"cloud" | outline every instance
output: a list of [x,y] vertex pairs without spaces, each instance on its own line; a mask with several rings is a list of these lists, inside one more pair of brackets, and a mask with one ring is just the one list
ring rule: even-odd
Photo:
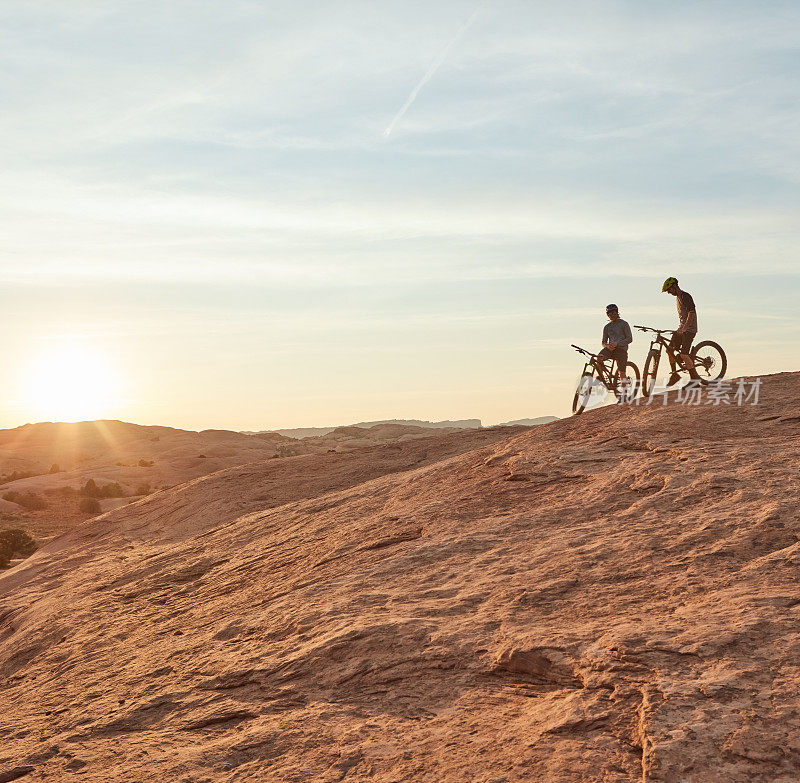
[[457,31],[455,35],[441,51],[422,78],[412,90],[405,102],[384,131],[384,137],[390,136],[394,128],[416,99],[422,89],[433,77],[442,65],[452,49],[476,19],[484,3],[480,3]]

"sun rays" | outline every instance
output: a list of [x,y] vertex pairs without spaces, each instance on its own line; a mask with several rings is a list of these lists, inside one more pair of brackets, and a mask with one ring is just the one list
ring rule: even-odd
[[43,420],[72,422],[107,417],[119,391],[119,379],[109,359],[99,348],[76,339],[57,339],[42,352],[32,357],[24,378],[25,390],[25,401],[33,420]]

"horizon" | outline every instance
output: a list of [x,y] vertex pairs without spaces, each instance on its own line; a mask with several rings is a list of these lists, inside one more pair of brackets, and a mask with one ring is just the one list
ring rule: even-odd
[[[5,8],[2,141],[8,160],[2,204],[5,368],[0,385],[0,429],[56,417],[166,422],[178,429],[272,430],[387,419],[508,421],[550,415],[565,417],[583,363],[569,343],[598,350],[606,303],[617,302],[628,323],[675,328],[675,302],[659,288],[673,274],[697,301],[700,335],[724,345],[732,377],[798,370],[800,267],[799,185],[800,7],[790,2],[699,7],[692,3],[549,6],[516,1],[364,4],[211,2],[193,9],[117,0],[101,7],[35,3]],[[631,359],[641,365],[649,342],[635,330]]]
[[[183,428],[167,424],[147,423],[118,419],[85,419],[72,421],[66,420],[49,420],[24,422],[13,427],[2,427],[0,430],[11,430],[29,426],[46,425],[79,425],[115,423],[147,428],[153,427],[158,428],[175,429],[191,432],[226,431],[241,434],[272,432],[306,429],[330,429],[367,424],[375,424],[410,421],[433,425],[451,422],[455,423],[463,421],[479,421],[482,429],[510,424],[517,420],[489,423],[485,423],[477,417],[466,417],[459,419],[429,420],[404,418],[398,417],[393,419],[373,420],[359,420],[351,422],[332,424],[316,424],[291,427],[276,427],[267,429],[251,430],[233,430],[225,428],[203,427],[199,429]],[[524,417],[524,419],[550,418],[549,414],[538,417]],[[552,417],[557,420],[561,417]]]

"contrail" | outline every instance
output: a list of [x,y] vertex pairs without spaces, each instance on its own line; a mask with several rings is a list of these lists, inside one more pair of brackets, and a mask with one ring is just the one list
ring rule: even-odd
[[388,137],[391,133],[396,125],[416,99],[420,91],[432,78],[443,63],[452,48],[459,40],[471,25],[474,21],[485,2],[481,2],[469,17],[461,26],[455,35],[439,54],[418,84],[416,85],[403,105],[392,120],[383,133],[384,137]]

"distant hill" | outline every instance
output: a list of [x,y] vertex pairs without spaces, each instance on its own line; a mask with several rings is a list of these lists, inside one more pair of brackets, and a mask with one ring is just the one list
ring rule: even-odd
[[[481,419],[471,419],[433,422],[421,420],[392,419],[357,423],[345,426],[362,428],[366,429],[376,426],[386,424],[435,429],[478,429],[482,427]],[[313,427],[282,429],[243,433],[247,434],[263,434],[264,432],[275,433],[291,438],[300,439],[324,436],[342,427],[341,425],[326,427]]]
[[96,507],[80,507],[85,498],[81,491],[90,479],[101,489],[97,501],[103,512],[155,492],[231,467],[273,459],[344,451],[407,441],[479,428],[446,427],[447,423],[437,423],[431,427],[421,427],[400,422],[322,429],[324,434],[297,439],[274,432],[251,434],[221,430],[189,431],[159,426],[144,426],[120,421],[107,420],[75,423],[38,423],[0,431],[0,520],[9,525],[23,527],[41,541],[98,513]]
[[[343,426],[367,429],[383,425],[393,425],[433,429],[461,430],[466,429],[479,429],[483,427],[480,419],[447,420],[434,422],[423,420],[392,419],[378,421],[362,422]],[[242,433],[251,435],[276,434],[295,439],[301,439],[325,436],[343,427],[341,426],[293,428]],[[493,426],[535,426],[555,421],[559,417],[551,416],[545,416],[536,418],[504,422]]]
[[[448,435],[487,432],[478,418],[452,421],[390,420],[327,428],[305,428],[247,434],[223,430],[189,431],[160,426],[146,426],[112,420],[71,423],[37,423],[0,431],[0,521],[7,526],[24,528],[42,542],[90,517],[157,492],[227,468],[266,460],[346,451]],[[548,418],[510,422],[503,426],[543,423]],[[86,502],[90,492],[94,492],[95,503]],[[85,489],[91,479],[97,489]]]

